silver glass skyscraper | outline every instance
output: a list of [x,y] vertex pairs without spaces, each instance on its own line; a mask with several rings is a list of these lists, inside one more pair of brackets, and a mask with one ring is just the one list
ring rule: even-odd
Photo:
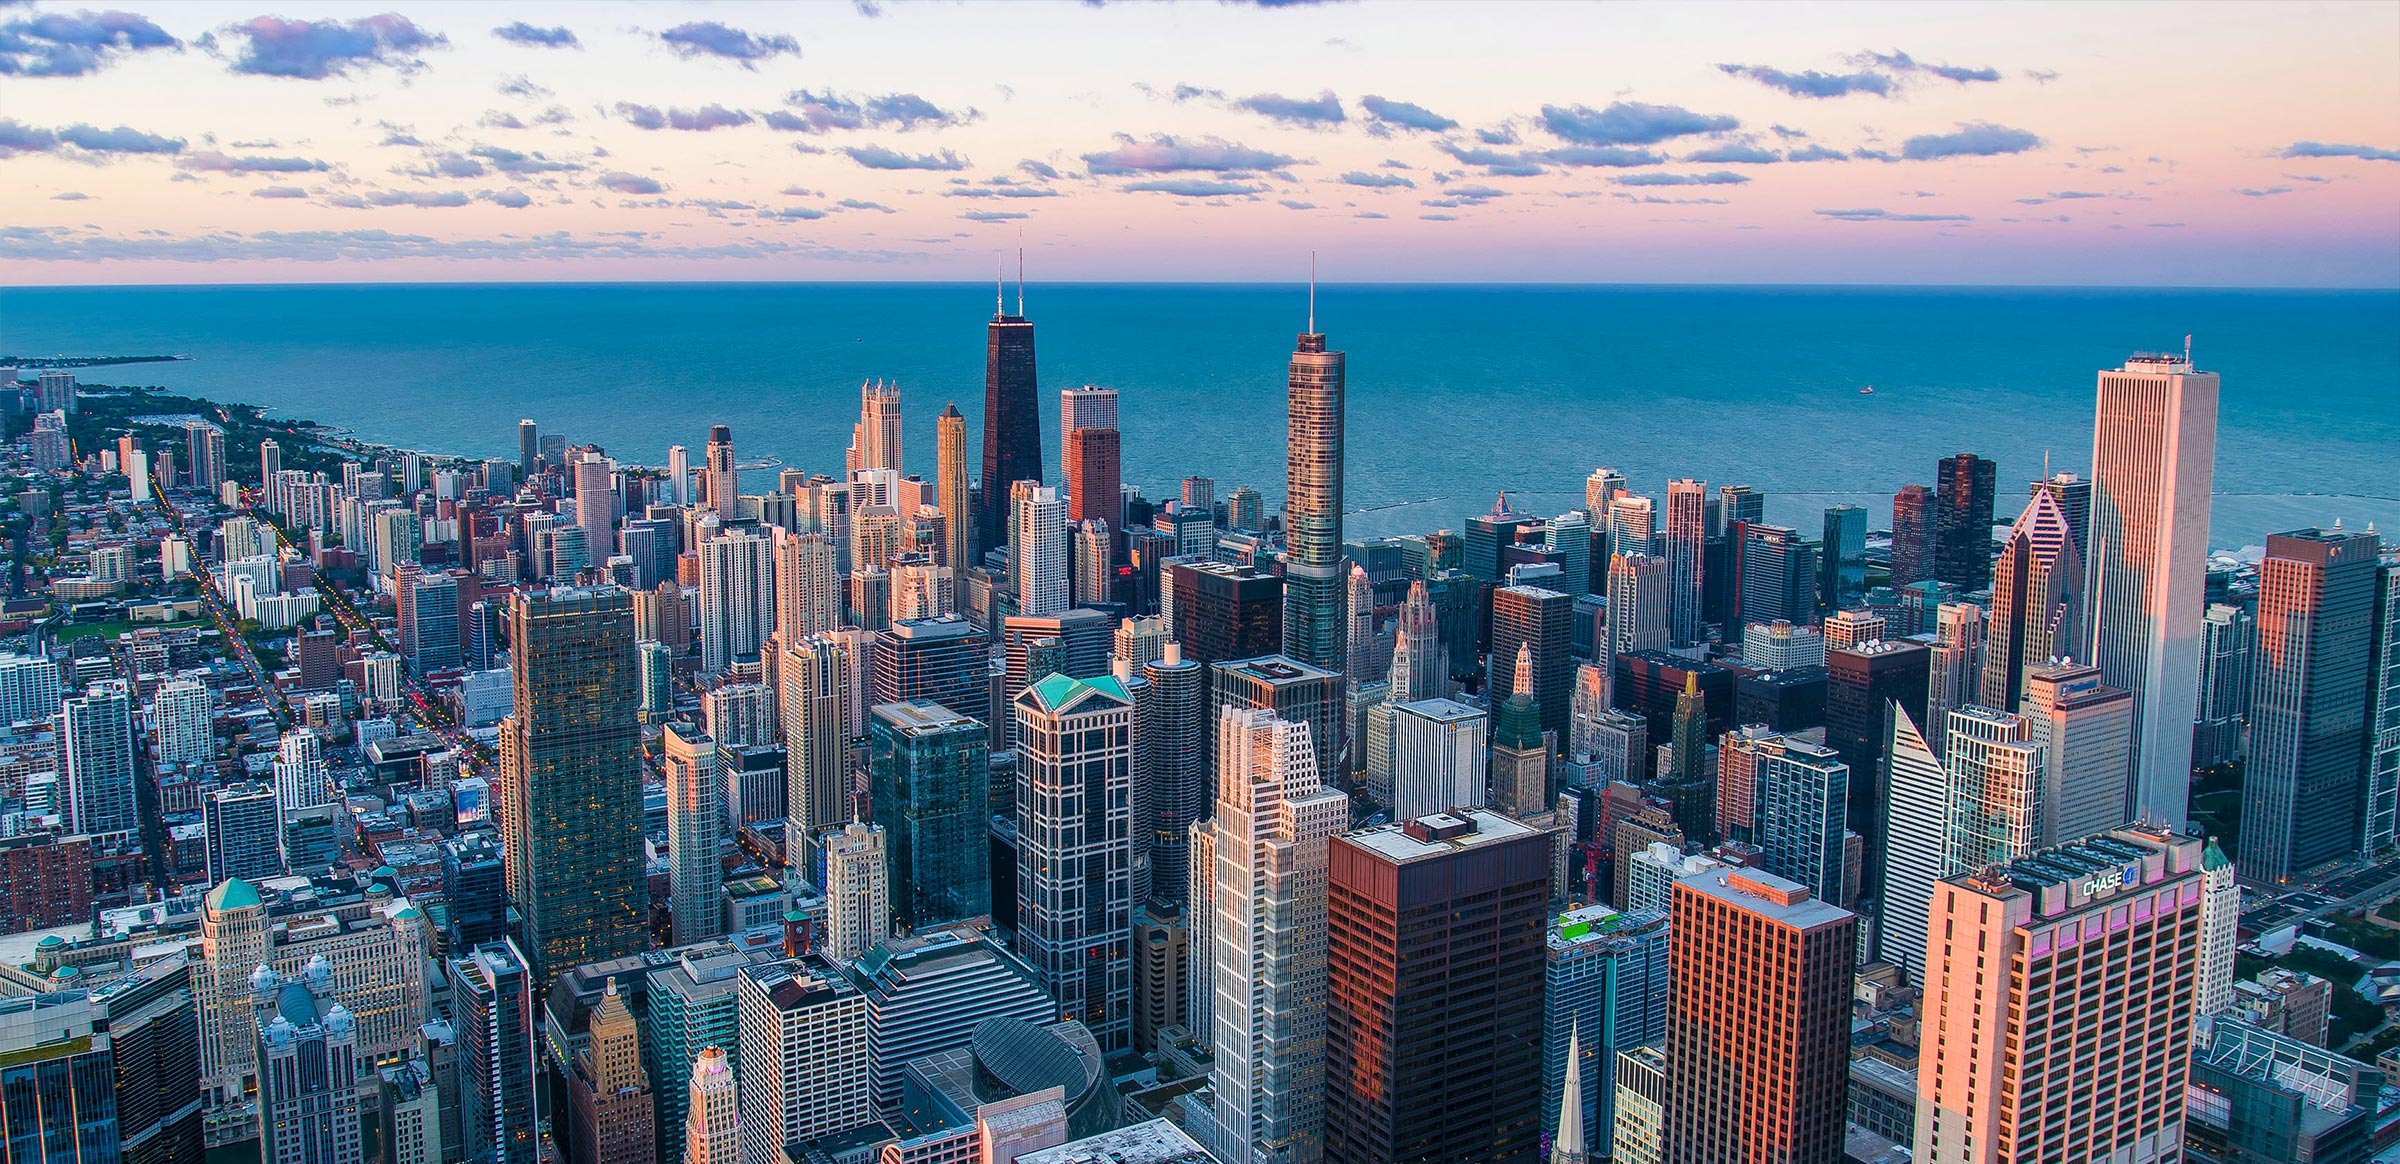
[[2188,813],[2191,730],[2197,699],[2197,675],[2219,387],[2218,375],[2196,370],[2185,355],[2137,355],[2098,376],[2084,630],[2090,645],[2087,655],[2110,685],[2131,690],[2135,697],[2135,819],[2180,828]]
[[1343,583],[1341,565],[1346,355],[1326,348],[1326,336],[1314,329],[1312,278],[1310,330],[1300,336],[1288,370],[1287,489],[1284,520],[1287,544],[1283,653],[1309,665],[1340,672],[1344,664]]

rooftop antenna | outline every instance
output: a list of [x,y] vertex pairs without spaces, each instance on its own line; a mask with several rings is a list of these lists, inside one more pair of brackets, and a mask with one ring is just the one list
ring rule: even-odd
[[1005,258],[1001,256],[995,256],[995,316],[1005,315],[1004,293],[1005,271]]
[[2050,450],[2044,449],[2043,480],[2048,481],[2051,477],[2050,466]]
[[1021,318],[1024,314],[1024,289],[1022,228],[1019,227],[1019,244],[1017,252],[1018,268],[1018,292],[1017,313]]
[[2185,338],[2184,353],[2184,362],[2188,367],[2191,363],[2192,334],[2187,334]]
[[1309,334],[1316,334],[1316,329],[1314,325],[1314,309],[1316,290],[1316,252],[1312,250],[1310,260],[1309,300],[1308,315],[1308,325],[1307,330]]

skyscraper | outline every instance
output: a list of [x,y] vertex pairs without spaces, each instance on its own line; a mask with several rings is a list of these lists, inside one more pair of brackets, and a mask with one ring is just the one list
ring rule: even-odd
[[694,489],[689,449],[685,445],[677,444],[669,447],[667,474],[663,499],[666,503],[678,506],[690,506],[693,502]]
[[2248,763],[2244,774],[2239,867],[2245,881],[2277,885],[2353,851],[2360,832],[2362,767],[2369,753],[2366,719],[2375,683],[2373,648],[2380,544],[2376,534],[2336,528],[2270,534],[2259,573],[2258,636],[2252,683]]
[[1055,489],[1037,484],[1020,483],[1011,487],[1010,562],[1018,614],[1035,617],[1055,615],[1070,608],[1070,576],[1065,504]]
[[1190,827],[1208,815],[1209,785],[1205,761],[1208,724],[1204,669],[1198,661],[1186,658],[1179,643],[1166,642],[1160,657],[1143,665],[1141,672],[1149,688],[1137,707],[1137,741],[1143,753],[1139,765],[1151,786],[1149,804],[1154,817],[1150,822],[1136,821],[1135,827],[1150,830],[1153,896],[1179,905],[1185,902],[1190,886]]
[[630,601],[621,589],[557,589],[515,593],[509,603],[515,709],[501,730],[504,834],[510,895],[522,913],[525,944],[544,982],[576,965],[639,953],[647,944],[648,893],[643,867],[640,744]]
[[1895,705],[1888,708],[1884,729],[1884,761],[1888,775],[1886,819],[1888,843],[1881,884],[1882,909],[1877,930],[1879,958],[1901,968],[1913,979],[1923,981],[1927,929],[1936,882],[1952,871],[1945,867],[1945,833],[1951,796],[1949,775],[1912,713]]
[[1758,840],[1765,870],[1800,884],[1821,901],[1843,900],[1849,769],[1831,749],[1798,740],[1786,740],[1778,747],[1763,749],[1757,758]]
[[2080,610],[2085,567],[2066,516],[2052,491],[2037,491],[2008,534],[1993,576],[1989,636],[1976,701],[2001,710],[2015,710],[2024,694],[2026,671],[2074,653],[2077,638],[2073,621]]
[[616,465],[598,451],[584,451],[572,468],[576,523],[583,531],[589,561],[594,564],[605,562],[618,545],[615,532],[619,501],[615,485]]
[[1665,1048],[1667,1094],[1663,1160],[1692,1164],[1742,1164],[1767,1160],[1840,1161],[1845,1137],[1850,1011],[1856,920],[1850,912],[1813,897],[1807,887],[1758,869],[1708,871],[1676,881],[1673,892],[1672,1001]]
[[965,419],[953,402],[947,404],[937,419],[937,506],[944,518],[941,564],[962,571],[976,564],[974,549],[978,516],[971,512],[971,488],[967,465],[967,443]]
[[534,420],[529,418],[518,421],[518,434],[520,446],[520,467],[523,478],[529,480],[536,474],[540,463],[538,426]]
[[514,942],[484,944],[447,961],[457,1045],[459,1126],[466,1159],[514,1162],[535,1160],[534,976]]
[[712,425],[704,452],[705,456],[702,496],[701,500],[703,507],[729,522],[737,516],[739,488],[739,470],[729,426]]
[[1287,543],[1282,653],[1307,664],[1335,672],[1343,670],[1342,516],[1345,436],[1346,354],[1326,349],[1326,337],[1314,328],[1314,282],[1312,273],[1309,330],[1300,335],[1288,369],[1287,489],[1283,516]]
[[1609,572],[1607,633],[1611,655],[1665,649],[1671,641],[1667,568],[1664,560],[1636,552],[1613,553]]
[[860,418],[854,429],[849,468],[851,475],[863,469],[887,469],[898,470],[902,468],[902,419],[900,390],[897,384],[878,380],[862,381]]
[[826,955],[845,963],[857,959],[891,935],[891,895],[885,830],[879,826],[854,820],[837,833],[828,833],[825,841]]
[[725,818],[722,783],[719,777],[717,742],[688,724],[670,721],[661,728],[662,760],[668,803],[669,882],[673,945],[684,945],[720,936],[724,929],[720,898],[723,883],[718,856],[719,838]]
[[983,416],[983,451],[978,524],[978,546],[989,549],[1007,541],[1008,509],[1015,481],[1043,481],[1040,424],[1033,325],[1024,316],[1021,276],[1017,314],[1008,314],[1002,306],[1000,289],[996,286],[994,315],[987,327],[986,377]]
[[1923,1000],[1924,1038],[1940,1052],[1921,1061],[1913,1159],[1938,1164],[1976,1164],[2060,1158],[2070,1144],[2075,1158],[2144,1162],[2181,1160],[2200,923],[2201,841],[2147,829],[2120,829],[1999,866],[1944,878],[1936,890]]
[[[866,998],[839,970],[815,956],[741,968],[737,981],[739,1019],[738,1132],[742,1164],[776,1164],[788,1158],[784,1148],[865,1124],[870,1118],[870,1072]],[[706,1110],[696,1096],[691,1109],[696,1114]]]
[[136,830],[140,826],[136,809],[134,745],[128,692],[123,681],[107,680],[91,685],[83,695],[63,699],[57,719],[57,739],[63,762],[65,816],[71,833],[93,834]]
[[1568,594],[1533,586],[1505,586],[1492,592],[1491,648],[1493,687],[1496,691],[1501,676],[1511,674],[1521,648],[1530,648],[1534,685],[1530,693],[1538,710],[1542,729],[1564,739],[1569,718],[1574,665],[1572,617],[1573,599]]
[[1935,492],[1921,485],[1911,484],[1902,487],[1895,495],[1892,503],[1891,584],[1896,587],[1933,579],[1935,575]]
[[837,571],[837,552],[832,540],[822,533],[794,533],[777,528],[773,534],[771,573],[773,577],[772,628],[787,644],[810,635],[827,633],[840,628],[843,603],[841,581]]
[[1347,824],[1348,798],[1321,783],[1307,728],[1260,710],[1226,709],[1218,722],[1218,796],[1210,830],[1214,864],[1193,879],[1193,908],[1213,910],[1207,979],[1196,985],[1213,991],[1212,1029],[1203,1033],[1213,1053],[1216,1139],[1210,1150],[1219,1157],[1300,1164],[1321,1159],[1325,1077],[1326,938],[1325,932],[1327,840]]
[[704,673],[720,673],[743,657],[755,657],[776,627],[776,586],[772,540],[760,534],[733,531],[699,544],[701,665]]
[[[372,1058],[360,1053],[357,1018],[334,997],[331,968],[323,960],[312,961],[301,979],[281,979],[263,964],[252,978],[258,1040],[259,1091],[256,1103],[261,1159],[276,1164],[355,1164],[362,1160],[359,1079],[361,1067],[372,1067]],[[70,1151],[57,1158],[77,1159]]]
[[[2249,711],[2252,659],[2257,633],[2255,617],[2247,606],[2213,602],[2203,614],[2199,655],[2198,702],[2195,714],[2193,765],[2197,768],[2227,764],[2243,755],[2243,731]],[[2381,636],[2384,623],[2379,620],[2378,650],[2388,641]],[[2400,728],[2400,720],[2379,721]],[[2372,851],[2384,846],[2361,846]],[[2385,674],[2400,674],[2387,668]]]
[[787,808],[800,850],[813,856],[818,833],[851,819],[852,778],[849,757],[849,724],[854,671],[860,661],[843,637],[827,633],[786,644],[777,668],[782,687],[779,704],[783,721],[787,768]]
[[[1936,628],[1928,652],[1928,679],[1925,705],[1927,723],[1945,723],[1950,711],[1978,702],[1977,694],[1984,674],[1989,645],[1985,639],[1984,608],[1968,603],[1943,603],[1938,607]],[[1985,704],[2002,709],[2011,709],[2008,702]],[[1939,750],[1947,741],[1933,741]]]
[[1962,452],[1937,462],[1934,577],[1964,593],[1983,589],[1990,584],[1991,570],[1990,534],[1994,519],[1996,463],[1971,453]]
[[1435,610],[1422,579],[1411,582],[1394,624],[1393,657],[1388,673],[1391,703],[1407,703],[1440,695],[1448,682],[1449,668],[1444,652]]
[[1930,651],[1920,643],[1883,640],[1845,649],[1828,649],[1825,715],[1826,740],[1852,769],[1851,829],[1865,838],[1868,857],[1866,884],[1871,889],[1881,884],[1881,855],[1885,850],[1887,832],[1879,808],[1885,801],[1880,775],[1887,703],[1896,704],[1918,723],[1936,731],[1925,719]]
[[1942,755],[1951,783],[1943,833],[1944,875],[2002,864],[2022,858],[2041,846],[2042,798],[2045,781],[2042,747],[2033,740],[2031,726],[2024,716],[1970,705],[1951,713],[1944,727],[1949,740]]
[[1565,1085],[1566,1071],[1579,1060],[1584,1074],[1579,1116],[1588,1133],[1603,1137],[1616,1120],[1613,1089],[1616,1050],[1654,1042],[1664,1037],[1669,1000],[1669,922],[1664,911],[1623,913],[1595,904],[1554,917],[1547,927],[1543,1033],[1545,1093],[1542,1118],[1544,1127],[1556,1127],[1570,1106]]
[[656,1155],[652,1086],[644,1069],[640,1030],[613,977],[606,982],[601,999],[591,1013],[586,1046],[576,1053],[567,1073],[574,1164],[652,1164]]
[[739,1164],[738,1143],[738,1085],[723,1048],[711,1045],[703,1049],[695,1061],[687,1087],[687,1115],[682,1134],[684,1164]]
[[1665,543],[1668,572],[1671,638],[1675,646],[1687,646],[1699,640],[1703,583],[1703,548],[1706,537],[1706,483],[1688,478],[1669,482],[1668,488]]
[[1075,483],[1073,456],[1069,448],[1070,435],[1078,428],[1119,429],[1118,408],[1119,394],[1116,389],[1087,384],[1060,390],[1060,426],[1059,433],[1062,469],[1071,488]]
[[2400,554],[2386,551],[2378,567],[2373,592],[2373,642],[2369,667],[2368,756],[2363,777],[2361,851],[2374,855],[2400,842]]
[[1739,532],[1735,620],[1731,633],[1738,635],[1745,624],[1769,624],[1779,619],[1803,626],[1816,617],[1820,546],[1790,528],[1745,521],[1734,528]]
[[1531,1160],[1542,1134],[1542,1045],[1546,915],[1551,893],[1551,837],[1501,814],[1472,809],[1334,836],[1328,853],[1325,1157],[1333,1161],[1434,1160],[1460,1164]]
[[1210,668],[1211,717],[1220,716],[1226,707],[1267,709],[1288,720],[1307,724],[1325,784],[1340,787],[1345,743],[1342,730],[1343,693],[1340,675],[1280,656],[1258,658],[1215,662]]
[[158,763],[179,765],[206,761],[213,752],[215,744],[210,693],[205,685],[193,679],[175,679],[159,685],[153,696],[152,710],[157,732],[156,758]]
[[2032,669],[2026,675],[2025,698],[2020,707],[2043,754],[2040,845],[2055,845],[2130,824],[2131,766],[2131,693],[2103,684],[2098,668],[2083,664],[2064,663]]
[[1864,552],[1867,523],[1866,511],[1858,505],[1840,504],[1824,509],[1820,559],[1819,603],[1822,611],[1828,613],[1858,605],[1864,597],[1865,563]]
[[920,932],[941,924],[985,916],[991,913],[989,730],[983,723],[931,702],[893,702],[873,707],[870,725],[872,804],[875,821],[886,834],[891,872],[891,910],[907,927]]
[[1161,586],[1170,635],[1183,646],[1185,655],[1201,664],[1275,654],[1281,647],[1284,579],[1249,568],[1222,563],[1169,560]]
[[1028,686],[1013,702],[1018,728],[1018,949],[1059,1003],[1060,1016],[1080,1020],[1110,1054],[1130,1046],[1132,886],[1133,699],[1115,677],[1079,679],[1053,673]]
[[2218,376],[2195,369],[2186,356],[2136,355],[2117,370],[2099,372],[2093,456],[2089,572],[2081,630],[2091,644],[2084,656],[2100,667],[2106,683],[2133,692],[2135,700],[2135,819],[2177,827],[2187,819],[2192,715],[2197,697],[2197,653],[2205,584],[2207,539],[2219,388]]

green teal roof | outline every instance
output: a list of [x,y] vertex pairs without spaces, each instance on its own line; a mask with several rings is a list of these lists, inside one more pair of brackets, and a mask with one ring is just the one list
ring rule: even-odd
[[1054,673],[1029,686],[1027,690],[1046,710],[1055,711],[1063,709],[1082,697],[1087,692],[1096,691],[1117,701],[1129,703],[1131,698],[1120,683],[1112,676],[1083,679],[1072,678],[1062,673]]
[[2231,861],[2222,851],[2215,836],[2210,836],[2207,841],[2202,857],[2202,868],[2208,870],[2221,869],[2230,865]]
[[211,891],[204,901],[209,908],[220,910],[249,908],[261,905],[262,899],[256,888],[242,878],[232,876]]
[[1520,692],[1510,696],[1501,703],[1494,721],[1492,740],[1494,746],[1521,749],[1537,748],[1545,746],[1538,711],[1530,695]]

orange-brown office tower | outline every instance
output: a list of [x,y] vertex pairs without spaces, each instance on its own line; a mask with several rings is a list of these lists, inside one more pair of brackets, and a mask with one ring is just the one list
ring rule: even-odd
[[1536,1164],[1540,1158],[1546,914],[1551,882],[1551,832],[1484,809],[1464,809],[1333,837],[1328,853],[1325,1164]]
[[1817,899],[1798,883],[1755,869],[1710,871],[1683,878],[1673,885],[1671,974],[1673,989],[1665,1053],[1667,1096],[1662,1159],[1685,1164],[1840,1164],[1844,1157],[1850,1013],[1856,927],[1853,913]]
[[1069,521],[1096,520],[1104,521],[1114,530],[1122,525],[1120,490],[1121,470],[1119,430],[1112,428],[1077,428],[1069,432],[1066,439],[1067,471],[1069,482]]

